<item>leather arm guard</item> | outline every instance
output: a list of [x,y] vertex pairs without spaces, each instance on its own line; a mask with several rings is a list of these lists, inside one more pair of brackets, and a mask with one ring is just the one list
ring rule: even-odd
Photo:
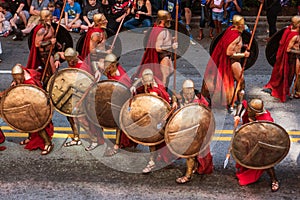
[[245,57],[245,53],[235,53],[231,56],[229,57],[232,59],[233,59],[237,60]]
[[40,47],[44,48],[45,47],[51,45],[51,41],[49,39],[48,41],[44,41],[40,42]]

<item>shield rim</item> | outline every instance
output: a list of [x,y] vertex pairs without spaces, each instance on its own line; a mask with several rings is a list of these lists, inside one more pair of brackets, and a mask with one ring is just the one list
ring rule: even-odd
[[[97,123],[93,122],[95,121],[91,119],[90,115],[86,114],[87,117],[90,122],[91,122],[98,127],[102,128],[111,129],[116,129],[121,127],[115,126],[117,127],[113,127],[101,126],[99,122]],[[118,81],[114,80],[101,80],[89,91],[92,91],[94,87],[98,86],[99,83],[108,82],[114,82],[123,86],[128,89],[128,90],[130,94],[129,88],[124,84]],[[90,112],[87,112],[87,104],[85,100],[84,103],[84,108],[87,114],[88,113]],[[124,105],[126,103],[125,101]],[[120,120],[119,118],[118,120]],[[120,122],[119,123],[120,125]]]
[[[202,151],[199,151],[198,153],[195,153],[191,155],[184,155],[177,153],[174,149],[170,147],[168,137],[168,128],[169,123],[171,123],[175,116],[184,109],[188,107],[195,106],[199,106],[209,111],[211,115],[211,119],[210,122],[212,122],[214,127],[213,132],[214,134],[215,132],[215,118],[213,112],[207,107],[201,104],[197,103],[191,103],[189,104],[184,106],[174,112],[169,119],[168,122],[165,127],[164,138],[165,138],[165,142],[167,146],[171,153],[173,153],[175,156],[183,158],[189,158],[194,157],[198,155],[203,151],[209,146],[209,143],[202,148]],[[213,136],[212,134],[211,139]]]
[[133,95],[132,99],[128,99],[124,104],[121,109],[121,110],[119,118],[120,125],[121,129],[129,139],[138,144],[141,144],[147,146],[152,146],[160,144],[165,141],[164,136],[162,140],[156,142],[148,143],[139,141],[132,137],[127,132],[121,119],[123,115],[124,109],[125,111],[128,107],[129,101],[132,100],[133,100],[133,98],[137,98],[141,96],[151,96],[157,98],[161,100],[166,104],[169,111],[171,110],[171,107],[167,101],[161,97],[152,94],[146,93],[140,93],[142,94],[138,94],[134,96]]
[[[268,62],[272,67],[273,68],[276,62],[276,56],[278,51],[279,45],[281,39],[279,40],[276,39],[277,35],[280,34],[282,39],[282,36],[284,32],[284,31],[289,27],[287,26],[278,31],[271,37],[267,43],[265,50],[265,55]],[[278,48],[276,50],[275,57],[272,57],[275,59],[272,59],[271,55],[269,55],[270,50],[275,49],[271,47],[271,44],[274,44],[275,41],[277,45],[278,43]]]
[[[0,103],[1,107],[0,106],[1,115],[2,119],[12,128],[20,132],[27,133],[27,132],[32,133],[40,131],[46,128],[51,121],[52,119],[53,114],[54,106],[52,103],[52,101],[49,101],[50,98],[49,93],[42,89],[37,86],[30,84],[20,84],[15,86],[14,86],[6,90],[2,97],[2,99]],[[10,124],[6,118],[4,113],[3,112],[4,101],[8,93],[18,87],[32,87],[42,92],[48,100],[50,106],[50,114],[47,121],[46,121],[44,125],[39,128],[37,128],[33,130],[29,131],[25,131],[21,129],[14,127],[11,123]]]
[[[70,117],[81,117],[86,115],[85,113],[76,115],[77,114],[71,114],[65,113],[58,109],[53,102],[52,97],[51,99],[52,93],[52,91],[49,91],[51,86],[53,89],[53,79],[57,77],[60,74],[65,72],[63,71],[78,71],[82,72],[82,73],[87,75],[87,77],[91,78],[92,82],[94,81],[94,77],[92,75],[85,71],[81,69],[77,68],[73,68],[67,67],[69,68],[66,68],[56,71],[50,78],[47,85],[46,90],[49,94],[51,101],[56,111],[65,116]],[[86,109],[82,110],[85,111],[85,110]]]
[[[282,130],[286,134],[289,139],[288,150],[282,155],[280,159],[279,159],[275,162],[266,166],[258,167],[249,166],[244,164],[239,161],[234,153],[233,148],[231,148],[231,153],[235,161],[241,165],[242,166],[251,169],[256,169],[260,170],[263,169],[267,169],[273,167],[277,164],[281,162],[287,155],[289,151],[290,147],[290,143],[291,143],[289,135],[285,129],[281,126],[280,125],[273,122],[267,121],[261,120],[263,121],[255,121],[244,124],[238,129],[235,131],[237,132],[250,124],[260,123],[261,124],[274,124],[272,125],[276,126]],[[235,136],[236,138],[236,133],[234,137],[233,136],[233,140],[232,144],[234,141]]]

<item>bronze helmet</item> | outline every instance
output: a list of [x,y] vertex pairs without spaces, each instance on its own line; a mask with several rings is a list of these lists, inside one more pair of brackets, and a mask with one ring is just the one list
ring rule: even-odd
[[96,13],[93,17],[93,20],[96,26],[99,25],[100,25],[101,28],[106,28],[107,20],[104,14],[100,13],[97,14]]
[[234,15],[233,18],[233,26],[234,26],[239,30],[237,31],[242,32],[244,31],[245,27],[244,28],[245,22],[244,17],[243,17],[240,15]]

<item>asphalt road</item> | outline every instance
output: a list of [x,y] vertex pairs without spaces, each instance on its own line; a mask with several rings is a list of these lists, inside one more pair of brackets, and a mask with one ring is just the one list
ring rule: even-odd
[[[106,145],[102,145],[90,152],[84,151],[84,146],[88,146],[88,140],[83,138],[83,145],[67,148],[62,146],[65,141],[65,135],[61,136],[60,134],[68,134],[68,131],[61,129],[56,131],[57,135],[53,140],[55,146],[53,152],[46,156],[41,156],[39,150],[31,152],[23,149],[18,143],[24,135],[18,135],[10,130],[4,130],[8,136],[4,145],[8,148],[0,153],[1,158],[0,173],[0,199],[247,199],[299,199],[300,193],[299,189],[300,183],[300,160],[299,155],[300,149],[298,140],[299,136],[300,113],[299,100],[292,100],[282,103],[265,93],[261,92],[261,88],[269,80],[272,69],[265,58],[265,42],[258,40],[259,48],[259,56],[254,66],[245,72],[247,98],[260,97],[265,101],[265,107],[270,110],[276,122],[290,132],[294,130],[293,140],[289,154],[280,164],[276,165],[277,176],[280,181],[281,187],[277,193],[271,193],[269,177],[265,173],[257,183],[243,187],[239,186],[235,175],[234,160],[230,161],[228,169],[223,169],[223,163],[229,144],[229,140],[221,139],[225,135],[217,134],[211,145],[211,150],[214,160],[214,173],[210,175],[194,175],[190,183],[179,185],[175,183],[175,179],[184,173],[185,166],[184,159],[175,160],[172,164],[166,166],[161,163],[157,170],[147,175],[140,173],[147,162],[148,154],[147,148],[140,145],[135,149],[127,149],[110,158],[102,157]],[[178,91],[184,79],[189,78],[194,80],[197,88],[201,87],[202,80],[201,75],[204,71],[209,58],[208,51],[211,39],[205,38],[194,46],[190,45],[186,53],[178,59],[176,87]],[[0,64],[0,89],[2,90],[8,87],[11,81],[11,76],[6,72],[17,63],[26,64],[29,52],[27,41],[12,41],[10,37],[0,39],[4,53],[0,56],[4,60]],[[125,32],[121,32],[120,37],[122,44],[122,55],[119,61],[131,76],[140,62],[143,53],[143,35]],[[217,124],[216,130],[233,130],[232,116],[223,110],[213,109]],[[69,127],[66,118],[56,112],[53,118],[54,127]],[[75,45],[80,35],[72,33]],[[8,126],[0,119],[0,125],[4,127]],[[173,79],[168,87],[173,88]],[[194,37],[196,37],[196,31],[193,31]]]

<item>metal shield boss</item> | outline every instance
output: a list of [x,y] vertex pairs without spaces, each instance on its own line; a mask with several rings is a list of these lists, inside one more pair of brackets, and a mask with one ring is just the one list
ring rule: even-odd
[[45,128],[50,122],[52,118],[53,108],[49,95],[42,89],[34,85],[21,84],[7,90],[7,91],[3,96],[1,102],[1,111],[3,120],[11,127],[16,130],[22,132],[27,132],[31,133],[33,132],[37,132]]
[[[84,93],[94,81],[94,77],[86,71],[80,69],[74,68],[65,68],[52,75],[49,81],[47,86],[47,90],[54,105],[56,110],[63,115],[73,117],[86,115],[85,114],[84,106],[82,104],[78,106],[78,103]],[[75,109],[76,105],[78,107]]]
[[215,121],[214,116],[210,109],[196,103],[192,103],[181,108],[174,113],[169,120],[165,128],[165,141],[170,151],[175,155],[184,158],[194,157],[203,151],[207,148],[210,142],[215,131]]
[[264,121],[257,121],[245,124],[239,128],[236,132],[232,142],[232,148],[231,152],[234,159],[241,165],[247,168],[254,169],[266,169],[272,167],[281,161],[288,154],[290,146],[290,139],[288,134],[285,129],[278,125],[272,122]]
[[169,103],[160,97],[150,94],[139,94],[125,102],[121,110],[120,117],[120,122],[121,128],[130,139],[138,144],[142,144],[148,146],[156,145],[162,143],[164,140],[164,127],[158,126],[163,122],[163,118],[168,114],[171,109]]
[[131,94],[129,90],[126,86],[119,82],[114,80],[104,80],[97,83],[90,91],[85,100],[85,106],[86,114],[90,121],[96,125],[101,127],[110,128],[119,128],[119,117],[121,109],[124,103],[130,98]]
[[[257,59],[259,52],[258,44],[254,37],[252,43],[250,50],[250,55],[247,59],[247,61],[245,66],[245,70],[246,70],[252,66],[253,66]],[[225,30],[222,32],[213,39],[210,45],[209,53],[212,55],[213,51],[218,43],[222,38],[226,30]],[[244,30],[241,35],[243,43],[244,44],[249,44],[251,38],[251,34],[248,32]],[[243,65],[244,59],[243,57],[240,61],[241,65],[242,63]],[[243,52],[247,49],[244,47],[243,46],[241,52]]]

